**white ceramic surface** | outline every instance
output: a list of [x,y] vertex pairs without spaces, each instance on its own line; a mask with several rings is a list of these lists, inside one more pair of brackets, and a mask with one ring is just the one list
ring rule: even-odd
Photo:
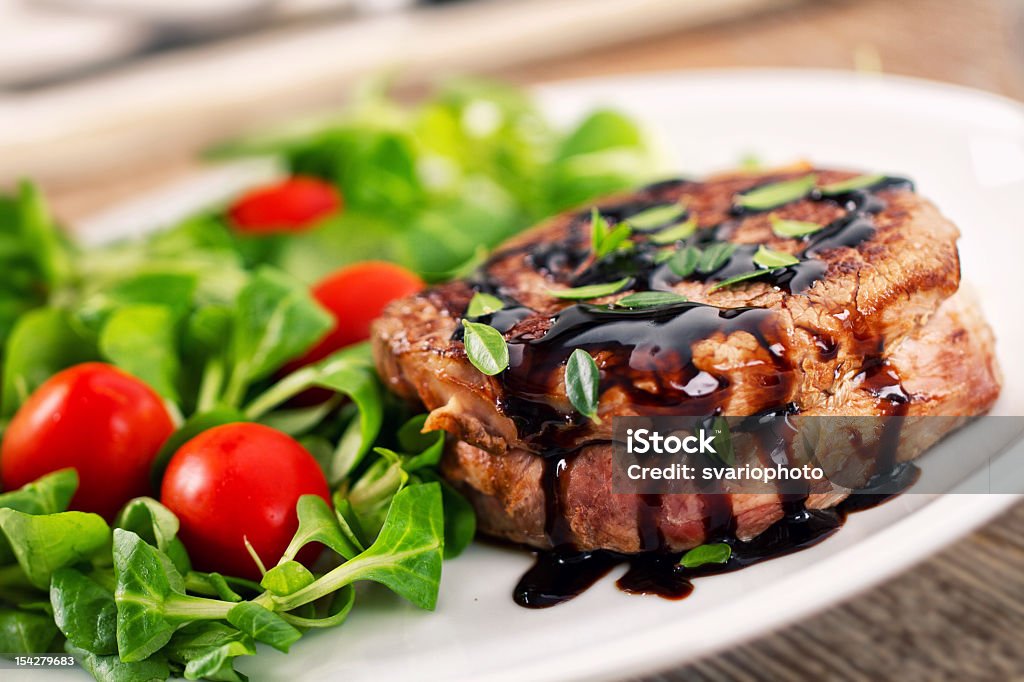
[[[613,588],[615,573],[576,600],[548,610],[530,611],[514,606],[510,591],[531,560],[521,552],[479,545],[446,566],[438,611],[421,613],[381,590],[362,590],[351,618],[342,628],[309,635],[286,656],[268,650],[239,666],[256,680],[462,680],[468,682],[617,679],[684,663],[824,609],[904,570],[999,514],[1017,498],[1005,495],[906,495],[876,509],[854,515],[838,534],[813,549],[734,573],[700,580],[692,597],[680,602],[624,595]],[[807,71],[724,71],[682,73],[553,84],[539,89],[543,104],[556,117],[567,120],[600,103],[622,108],[648,123],[661,141],[670,167],[696,174],[729,167],[749,152],[772,164],[805,158],[818,163],[906,174],[962,228],[963,275],[977,288],[997,335],[1007,384],[996,413],[1024,415],[1024,370],[1018,349],[1024,346],[1017,281],[1024,244],[1024,107],[1009,100],[961,88],[899,78]],[[185,208],[191,191],[171,201]],[[54,678],[71,679],[70,672],[50,672]],[[105,228],[102,216],[90,227]]]

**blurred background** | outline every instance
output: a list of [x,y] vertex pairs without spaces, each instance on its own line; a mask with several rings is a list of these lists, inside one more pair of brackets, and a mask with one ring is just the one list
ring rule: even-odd
[[76,219],[195,169],[197,152],[218,140],[337,108],[366,75],[392,74],[401,95],[416,97],[427,83],[458,74],[488,75],[525,85],[557,79],[673,69],[729,67],[803,67],[881,71],[953,82],[1020,98],[1024,92],[1024,1],[1018,0],[471,0],[0,0],[0,184],[25,175],[40,181],[62,218]]
[[[940,80],[1024,100],[1024,0],[470,0],[439,2],[407,0],[0,0],[0,187],[22,176],[37,180],[63,220],[74,222],[191,174],[201,167],[200,152],[218,141],[338,109],[366,77],[390,74],[401,98],[414,100],[434,82],[456,75],[483,75],[526,86],[562,79],[683,69],[746,67],[802,67],[880,72]],[[989,679],[991,661],[1020,660],[1020,634],[1024,621],[1024,506],[920,568],[861,599],[761,641],[659,678],[663,680],[738,678],[813,679],[836,673],[835,660],[843,663],[842,679]],[[965,565],[964,556],[987,563],[999,581]]]

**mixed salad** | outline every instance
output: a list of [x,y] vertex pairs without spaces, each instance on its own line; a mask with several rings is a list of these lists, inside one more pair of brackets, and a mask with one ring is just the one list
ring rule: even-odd
[[595,111],[568,132],[557,130],[522,93],[492,84],[456,83],[415,108],[403,107],[376,91],[363,95],[346,115],[312,128],[222,146],[214,156],[274,155],[287,167],[287,176],[141,239],[83,251],[65,238],[31,183],[0,197],[0,424],[0,653],[69,652],[98,680],[242,679],[233,660],[255,654],[258,641],[284,652],[308,631],[341,625],[357,600],[355,583],[377,583],[425,610],[436,605],[443,559],[459,555],[476,530],[472,509],[437,473],[445,436],[422,430],[425,419],[381,389],[366,343],[371,322],[388,302],[472,267],[489,247],[549,213],[645,181],[653,165],[637,125],[613,111]]

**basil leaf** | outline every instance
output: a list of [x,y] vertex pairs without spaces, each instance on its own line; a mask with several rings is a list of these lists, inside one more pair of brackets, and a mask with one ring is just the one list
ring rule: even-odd
[[689,550],[680,560],[679,564],[686,568],[696,568],[708,564],[723,564],[728,562],[732,554],[732,550],[731,546],[725,543],[717,543],[713,544],[702,545]]
[[737,247],[736,244],[728,242],[715,242],[704,249],[696,266],[696,270],[703,274],[710,274],[716,271],[725,265],[730,259]]
[[739,274],[722,281],[718,282],[708,289],[708,293],[712,293],[720,289],[728,287],[737,283],[753,279],[759,278],[771,272],[771,270],[764,269],[760,269]]
[[687,297],[671,292],[652,291],[648,292],[640,292],[625,297],[615,302],[616,307],[635,309],[664,306],[688,301]]
[[761,245],[753,257],[754,263],[765,268],[772,269],[785,267],[797,264],[800,262],[798,258],[788,253],[772,250]]
[[735,201],[736,205],[745,209],[756,211],[768,210],[804,198],[813,188],[816,181],[816,176],[811,174],[802,177],[757,187],[746,192],[738,194]]
[[469,360],[477,369],[486,375],[493,376],[498,374],[509,366],[509,353],[504,337],[494,328],[484,324],[471,322],[463,319],[464,333],[464,346]]
[[670,226],[650,236],[649,240],[653,243],[661,245],[671,243],[688,238],[694,234],[697,228],[697,224],[696,219],[692,217],[684,222]]
[[18,489],[0,494],[0,508],[8,508],[28,514],[41,515],[65,511],[78,485],[77,470],[68,468],[59,470],[43,476],[31,483],[25,485]]
[[771,214],[769,217],[773,231],[777,236],[793,238],[800,237],[815,233],[826,227],[813,222],[783,219]]
[[586,417],[600,425],[602,419],[598,418],[600,373],[593,358],[587,351],[578,348],[572,352],[567,362],[564,375],[567,396],[574,408]]
[[589,285],[573,288],[561,290],[548,290],[548,294],[556,298],[570,300],[583,300],[597,298],[614,294],[626,287],[631,281],[632,277],[627,277],[613,282]]
[[492,295],[481,292],[476,292],[469,303],[466,312],[467,317],[475,318],[490,314],[502,310],[505,306],[504,302],[500,299]]
[[687,208],[682,203],[672,203],[648,208],[625,219],[636,230],[649,230],[680,219],[686,214]]
[[875,185],[885,180],[885,174],[866,174],[820,186],[818,189],[823,196],[830,196],[842,194],[860,189],[864,189]]
[[701,252],[693,246],[689,246],[678,251],[669,258],[668,263],[669,267],[675,274],[681,278],[685,278],[691,275],[695,270],[701,258]]

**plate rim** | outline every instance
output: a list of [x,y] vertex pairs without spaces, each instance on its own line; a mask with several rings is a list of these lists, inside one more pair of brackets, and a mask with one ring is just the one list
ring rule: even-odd
[[[693,639],[688,622],[659,624],[657,636],[646,630],[619,636],[539,662],[520,659],[518,664],[480,674],[441,678],[446,679],[499,682],[527,679],[539,682],[612,679],[656,673],[675,666],[697,661],[725,648],[747,642],[800,619],[831,608],[933,556],[947,546],[990,521],[1022,499],[1024,495],[943,495],[938,497],[893,524],[785,578],[755,590],[743,603],[719,607],[725,615],[735,608],[751,609],[751,603],[775,604],[784,590],[800,587],[800,602],[788,609],[758,608],[758,620],[734,618],[729,635],[706,636],[707,642],[678,649],[672,645]],[[674,69],[631,74],[603,75],[542,82],[528,88],[546,108],[548,97],[578,96],[589,88],[642,87],[677,84],[682,87],[708,84],[723,87],[755,78],[763,89],[771,80],[793,84],[825,83],[830,86],[867,83],[886,91],[910,89],[919,94],[946,102],[955,97],[960,107],[982,105],[1004,109],[1024,131],[1024,101],[968,87],[908,76],[823,69],[771,68],[710,69]],[[173,193],[176,185],[193,188],[204,184],[204,176],[222,173],[225,166],[215,166],[140,195],[127,203],[141,207],[151,195]],[[862,567],[855,574],[845,575],[842,586],[826,577],[835,567],[844,565],[855,552]],[[916,538],[913,551],[891,556],[894,539],[911,533]],[[103,216],[128,207],[121,201],[77,224],[103,225]],[[223,185],[225,194],[236,190],[227,183]]]

